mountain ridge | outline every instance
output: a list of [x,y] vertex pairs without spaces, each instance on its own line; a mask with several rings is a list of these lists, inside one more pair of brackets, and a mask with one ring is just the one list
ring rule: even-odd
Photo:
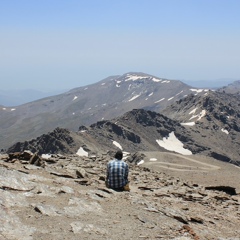
[[135,108],[143,108],[158,112],[173,102],[191,93],[200,94],[204,94],[204,89],[194,89],[180,81],[161,79],[148,74],[128,73],[120,76],[115,76],[104,79],[100,82],[83,87],[73,89],[65,93],[35,101],[15,107],[6,107],[0,108],[0,133],[3,137],[0,141],[1,148],[6,148],[23,138],[27,140],[38,136],[59,127],[67,128],[76,132],[80,125],[88,125],[104,119],[111,119]]

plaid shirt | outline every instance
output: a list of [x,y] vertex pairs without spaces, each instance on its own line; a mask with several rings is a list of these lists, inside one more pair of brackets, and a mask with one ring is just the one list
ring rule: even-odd
[[128,172],[129,172],[128,168],[128,164],[121,160],[115,159],[111,161],[110,161],[107,166],[107,182],[109,187],[115,189],[120,188],[124,186],[128,183]]

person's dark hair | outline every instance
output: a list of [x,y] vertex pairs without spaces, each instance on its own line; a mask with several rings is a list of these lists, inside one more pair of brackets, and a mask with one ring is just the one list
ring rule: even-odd
[[122,150],[121,152],[120,150],[116,152],[115,157],[116,159],[120,160],[124,157],[123,156]]

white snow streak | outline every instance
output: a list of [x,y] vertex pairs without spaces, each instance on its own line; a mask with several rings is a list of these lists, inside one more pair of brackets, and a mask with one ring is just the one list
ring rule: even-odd
[[203,91],[203,89],[191,89],[189,90],[195,92],[199,93]]
[[72,101],[76,100],[78,97],[76,96],[75,95]]
[[186,123],[181,123],[181,125],[186,126],[184,125],[189,126],[194,126],[195,124],[195,122],[188,122]]
[[138,95],[136,95],[129,100],[129,102],[134,100],[140,96],[140,94]]
[[148,96],[152,96],[153,94],[153,92],[148,95]]
[[177,96],[183,92],[183,89],[182,91],[176,94],[175,96]]
[[190,114],[194,114],[198,108],[197,107],[190,112],[188,113]]
[[199,117],[199,115],[193,115],[189,120],[193,119],[194,118]]
[[174,97],[172,97],[168,99],[168,101],[172,100]]
[[203,118],[206,114],[206,110],[202,110],[202,111],[199,115],[199,119],[198,117],[197,121],[201,120],[201,118]]
[[17,109],[13,108],[12,107],[11,111],[15,111]]
[[162,101],[166,98],[163,98],[159,100],[153,103],[157,103]]
[[161,82],[163,80],[155,78],[153,76],[152,81],[157,82]]
[[160,83],[170,83],[170,81],[169,80],[165,80]]
[[145,79],[149,77],[138,76],[134,75],[128,75],[126,79],[124,80],[127,81],[131,81],[129,80],[135,81],[141,79]]
[[179,153],[185,155],[192,155],[192,152],[190,150],[183,148],[183,143],[177,139],[174,133],[175,132],[171,132],[168,137],[164,137],[163,140],[156,140],[159,145],[164,148],[170,151],[178,152]]
[[204,91],[204,92],[208,92],[210,90],[208,89],[191,89],[189,90],[197,93],[200,93]]
[[123,150],[122,146],[117,142],[115,141],[113,141],[113,144],[120,149]]

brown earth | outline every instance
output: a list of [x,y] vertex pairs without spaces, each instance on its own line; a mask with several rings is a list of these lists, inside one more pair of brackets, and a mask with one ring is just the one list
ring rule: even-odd
[[[200,184],[204,186],[219,185],[227,185],[236,188],[237,193],[240,193],[240,167],[232,164],[227,163],[205,156],[196,155],[186,156],[178,154],[173,153],[155,152],[143,152],[146,156],[145,161],[143,165],[152,169],[155,170],[161,171],[169,175],[174,177],[178,177],[184,180],[192,183],[196,183]],[[156,158],[158,161],[150,161],[151,158]]]

